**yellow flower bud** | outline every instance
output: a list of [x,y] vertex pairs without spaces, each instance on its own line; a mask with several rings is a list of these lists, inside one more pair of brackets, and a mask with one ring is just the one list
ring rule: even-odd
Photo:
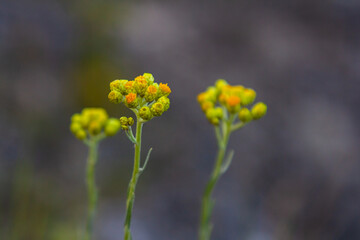
[[136,108],[138,105],[137,95],[134,93],[129,93],[129,94],[125,96],[125,103],[127,107],[132,108]]
[[158,85],[153,84],[153,85],[148,86],[148,87],[145,94],[145,99],[147,102],[151,102],[155,100],[158,94]]
[[203,102],[201,105],[202,110],[205,112],[209,109],[214,107],[214,103],[212,102],[206,101],[207,102]]
[[79,130],[75,133],[74,133],[76,138],[78,138],[80,140],[84,140],[86,137],[87,136],[85,131],[83,130]]
[[81,123],[81,115],[77,113],[78,114],[74,114],[71,118],[71,122],[76,122]]
[[154,82],[154,78],[152,74],[150,73],[144,73],[143,75],[146,80],[147,80],[149,85],[153,84]]
[[139,114],[142,119],[147,121],[152,119],[153,116],[149,107],[143,107],[139,110]]
[[242,105],[245,106],[250,104],[253,103],[256,97],[256,92],[252,89],[245,89],[242,94],[241,98],[242,102]]
[[122,95],[126,95],[127,94],[127,90],[126,90],[125,86],[128,81],[129,80],[121,79],[123,80],[119,80],[119,90]]
[[167,97],[171,92],[171,90],[169,86],[167,85],[169,84],[165,84],[161,83],[159,85],[159,95],[160,93],[159,97],[165,96]]
[[151,111],[154,116],[161,116],[164,111],[165,111],[164,106],[162,103],[157,102],[153,104],[151,108]]
[[119,120],[114,118],[110,118],[106,123],[105,126],[104,131],[107,136],[113,136],[119,131],[120,127],[121,127],[120,122]]
[[92,135],[96,135],[100,133],[101,131],[101,129],[102,127],[100,123],[96,121],[91,121],[93,122],[90,122],[88,129],[90,134]]
[[144,96],[148,86],[148,82],[145,77],[140,75],[141,76],[136,77],[134,81],[135,81],[134,86],[135,89],[138,94],[142,97]]
[[120,87],[121,81],[119,80],[115,80],[111,82],[110,85],[110,90],[113,91],[120,91]]
[[266,114],[267,110],[267,105],[262,102],[260,102],[256,104],[252,107],[251,112],[253,119],[255,119],[256,120],[261,118]]
[[215,84],[216,87],[218,91],[221,91],[224,86],[228,85],[229,84],[225,81],[227,80],[222,79],[218,79]]
[[82,123],[76,122],[72,122],[70,126],[70,129],[73,134],[75,134],[77,131],[82,130],[83,130],[81,124]]
[[252,119],[252,115],[249,109],[247,108],[241,108],[241,109],[238,116],[241,121],[245,123],[248,122],[250,122]]
[[167,111],[169,109],[170,105],[170,101],[168,97],[163,96],[163,97],[160,98],[156,101],[158,102],[162,104],[163,104],[164,107],[164,111]]
[[108,98],[111,102],[112,102],[117,104],[121,102],[122,101],[122,97],[123,97],[121,93],[120,92],[116,90],[113,90],[109,93]]

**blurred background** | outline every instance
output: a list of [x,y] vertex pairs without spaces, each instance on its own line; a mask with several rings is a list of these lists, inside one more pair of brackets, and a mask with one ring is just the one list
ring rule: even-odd
[[[86,213],[86,192],[84,177],[87,148],[69,132],[70,116],[85,107],[103,107],[114,117],[132,114],[126,108],[108,102],[109,82],[118,78],[131,79],[145,72],[153,73],[157,82],[168,82],[172,90],[170,111],[145,125],[143,135],[144,155],[150,146],[154,148],[148,167],[139,182],[132,225],[134,240],[196,240],[201,195],[212,168],[216,152],[216,142],[212,126],[207,121],[196,101],[196,95],[221,77],[233,84],[242,84],[257,91],[259,100],[268,103],[268,116],[231,135],[230,148],[236,150],[233,164],[217,185],[214,195],[217,203],[213,215],[213,240],[333,240],[360,240],[360,129],[356,122],[360,116],[360,0],[321,0],[161,1],[39,0],[1,0],[0,8],[0,240],[72,240],[81,235]],[[121,134],[101,142],[96,181],[100,190],[99,209],[96,225],[96,240],[122,240],[126,188],[132,172],[133,147],[125,136]]]

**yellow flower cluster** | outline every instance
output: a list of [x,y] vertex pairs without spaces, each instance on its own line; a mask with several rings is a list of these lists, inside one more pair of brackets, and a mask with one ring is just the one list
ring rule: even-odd
[[223,118],[228,114],[223,112],[226,111],[230,114],[237,114],[239,119],[243,122],[248,122],[254,119],[254,120],[259,119],[266,114],[267,107],[264,103],[260,102],[254,105],[251,110],[245,107],[254,102],[256,97],[256,92],[252,89],[239,85],[234,86],[230,85],[223,79],[216,80],[215,86],[210,86],[206,91],[199,94],[197,99],[203,111],[206,115],[207,119],[214,125],[218,125]]
[[72,116],[71,121],[70,130],[78,139],[83,140],[88,137],[96,136],[104,132],[106,136],[112,136],[116,134],[120,129],[120,120],[113,118],[109,118],[107,113],[104,109],[100,108],[85,108],[81,113],[77,113]]
[[148,73],[144,73],[144,74],[137,77],[133,80],[115,80],[110,83],[110,92],[108,96],[109,100],[114,103],[123,103],[129,108],[137,111],[140,117],[145,121],[151,120],[154,116],[160,116],[166,111],[167,111],[170,105],[170,101],[168,97],[171,92],[170,87],[166,84],[161,83],[159,84],[154,82],[154,78],[152,74]]

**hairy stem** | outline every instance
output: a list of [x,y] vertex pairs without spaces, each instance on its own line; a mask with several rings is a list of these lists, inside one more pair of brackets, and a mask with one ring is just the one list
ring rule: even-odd
[[89,154],[87,162],[86,179],[87,188],[88,192],[88,215],[84,240],[90,240],[92,239],[94,220],[96,210],[97,200],[97,191],[95,181],[95,166],[97,161],[98,155],[98,142],[95,140],[91,140],[88,145],[89,147]]
[[128,188],[128,192],[126,206],[126,216],[124,226],[124,240],[131,240],[132,238],[130,228],[131,225],[132,211],[135,198],[135,191],[137,182],[140,172],[140,167],[141,139],[142,129],[143,123],[139,121],[139,118],[137,118],[136,125],[136,142],[135,144],[134,165],[132,177],[129,184]]
[[215,127],[216,134],[218,142],[218,150],[217,157],[213,171],[204,191],[202,200],[200,228],[199,229],[199,240],[210,240],[211,233],[212,229],[212,225],[210,221],[212,211],[214,202],[211,198],[212,192],[222,173],[221,169],[222,169],[224,159],[227,147],[228,142],[231,132],[232,118],[231,118],[222,125],[222,134],[221,136],[219,127]]

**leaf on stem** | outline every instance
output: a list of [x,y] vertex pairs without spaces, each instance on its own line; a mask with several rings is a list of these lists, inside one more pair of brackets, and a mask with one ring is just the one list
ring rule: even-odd
[[152,151],[152,148],[150,148],[148,152],[147,156],[143,165],[144,166],[140,168],[140,172],[142,173],[145,169],[149,160],[150,155]]
[[221,174],[224,174],[228,169],[231,164],[234,154],[234,150],[231,150],[224,162],[221,168]]

